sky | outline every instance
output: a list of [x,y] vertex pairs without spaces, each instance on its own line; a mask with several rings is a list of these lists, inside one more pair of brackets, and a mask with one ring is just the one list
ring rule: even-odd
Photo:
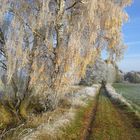
[[131,71],[140,71],[140,0],[133,0],[133,1],[132,5],[126,8],[126,10],[129,16],[129,20],[128,22],[124,24],[122,31],[123,31],[123,35],[124,41],[125,43],[128,47],[124,55],[124,59],[120,62],[118,64],[121,70],[126,71],[124,72]]

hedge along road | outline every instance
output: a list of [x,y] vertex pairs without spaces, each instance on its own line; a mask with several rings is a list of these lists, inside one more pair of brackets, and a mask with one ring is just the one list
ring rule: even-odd
[[[89,122],[91,123],[87,126],[87,130],[85,136],[82,138],[80,139],[87,140],[140,140],[140,126],[137,126],[137,127],[133,124],[135,120],[131,117],[130,118],[130,114],[126,112],[126,111],[123,107],[123,109],[119,106],[113,103],[107,95],[106,90],[103,88],[101,88],[99,96],[97,99],[97,104],[93,110],[91,114],[93,114],[91,119]],[[138,122],[137,122],[135,123],[140,123]]]

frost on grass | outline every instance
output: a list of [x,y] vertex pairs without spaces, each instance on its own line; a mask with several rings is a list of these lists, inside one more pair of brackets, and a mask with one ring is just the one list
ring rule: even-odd
[[36,140],[46,138],[46,139],[49,138],[49,140],[57,140],[61,135],[63,133],[62,128],[64,128],[69,125],[74,118],[76,111],[78,108],[79,107],[85,106],[90,98],[94,98],[98,92],[100,88],[100,85],[94,85],[91,87],[83,87],[83,88],[78,90],[76,93],[72,93],[67,96],[68,100],[71,102],[71,106],[70,109],[65,112],[65,113],[57,115],[56,115],[55,119],[54,117],[52,122],[51,118],[50,116],[47,122],[48,123],[44,123],[39,126],[35,129],[31,131],[26,130],[28,133],[23,134],[25,135],[20,134],[19,138],[23,140]]
[[91,87],[86,87],[80,90],[75,94],[72,94],[74,95],[70,98],[69,99],[72,104],[72,106],[78,107],[76,106],[82,106],[86,105],[87,102],[86,101],[91,97],[92,97],[96,96],[97,90],[101,87],[99,85],[95,85]]
[[71,110],[70,111],[65,113],[64,115],[56,117],[54,121],[52,122],[47,121],[49,122],[47,123],[42,124],[36,129],[37,130],[31,133],[27,133],[23,139],[24,140],[35,140],[40,138],[43,137],[54,139],[57,139],[61,133],[60,127],[61,128],[62,128],[69,124],[70,122],[74,117],[74,112],[75,111]]
[[136,110],[134,108],[131,102],[125,98],[120,94],[118,94],[114,88],[109,84],[106,85],[106,89],[107,91],[109,96],[115,101],[127,106],[127,107],[135,113],[135,115],[139,117],[140,119],[140,113]]

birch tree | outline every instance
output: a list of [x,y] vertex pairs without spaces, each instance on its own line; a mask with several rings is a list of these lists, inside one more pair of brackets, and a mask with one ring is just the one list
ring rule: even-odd
[[[66,92],[70,85],[78,82],[85,73],[86,67],[91,61],[94,62],[104,48],[108,50],[110,60],[115,60],[122,55],[124,48],[122,41],[122,36],[121,29],[123,24],[127,19],[127,15],[124,9],[132,1],[128,0],[52,0],[0,0],[1,13],[0,17],[2,22],[1,23],[0,38],[1,48],[0,53],[3,59],[1,59],[1,66],[5,73],[5,85],[6,87],[5,94],[13,100],[12,106],[16,106],[15,112],[18,112],[22,116],[26,116],[26,110],[31,101],[31,97],[38,97],[44,100],[45,107],[51,104],[51,108],[55,108],[61,95]],[[11,17],[10,22],[5,30],[2,29],[6,14],[8,19]],[[11,105],[9,105],[12,109]]]

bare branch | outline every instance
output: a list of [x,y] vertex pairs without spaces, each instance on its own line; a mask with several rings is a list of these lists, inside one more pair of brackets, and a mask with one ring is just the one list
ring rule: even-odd
[[83,2],[81,0],[77,0],[79,1],[76,1],[70,6],[65,9],[66,10],[68,10],[74,7],[76,4],[81,3]]

